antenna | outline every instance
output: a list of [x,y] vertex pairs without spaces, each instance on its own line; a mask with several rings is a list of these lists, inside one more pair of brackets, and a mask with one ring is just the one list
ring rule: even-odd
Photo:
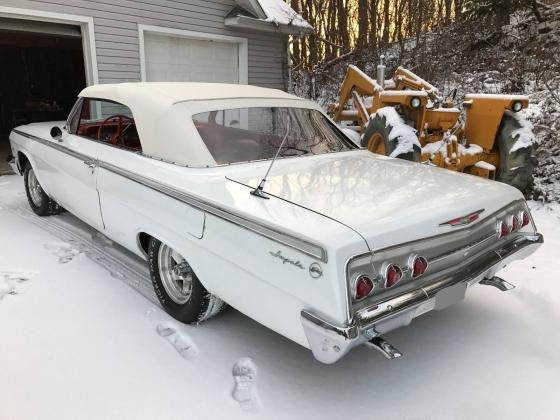
[[255,189],[250,192],[250,194],[265,199],[270,199],[264,194],[263,190],[268,176],[287,138],[290,130],[290,117],[288,113],[287,117],[286,128],[286,132],[282,141],[271,163],[270,164],[268,169],[265,175],[262,179],[259,184]]

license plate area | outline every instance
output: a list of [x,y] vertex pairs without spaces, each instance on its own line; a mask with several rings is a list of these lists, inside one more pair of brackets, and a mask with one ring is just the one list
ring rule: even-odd
[[434,310],[440,310],[446,308],[459,302],[464,299],[466,292],[467,287],[467,283],[462,282],[446,288],[442,290],[435,295],[435,303]]

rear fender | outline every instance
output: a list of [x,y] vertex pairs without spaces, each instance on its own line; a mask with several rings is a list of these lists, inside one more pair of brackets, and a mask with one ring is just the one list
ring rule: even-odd
[[465,127],[466,137],[469,143],[476,144],[480,146],[487,151],[491,151],[494,147],[496,135],[504,114],[505,110],[512,110],[514,102],[521,102],[523,109],[528,106],[529,100],[527,96],[523,95],[503,95],[481,94],[467,94],[463,105],[466,109],[466,120]]

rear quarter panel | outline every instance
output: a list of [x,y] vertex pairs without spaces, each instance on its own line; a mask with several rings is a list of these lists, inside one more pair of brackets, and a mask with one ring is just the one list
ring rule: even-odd
[[[108,170],[100,168],[98,182],[101,206],[107,236],[139,255],[144,255],[138,243],[138,233],[144,232],[170,245],[187,259],[206,288],[240,311],[266,326],[304,346],[308,346],[300,320],[301,309],[312,310],[339,324],[345,323],[348,315],[346,283],[344,269],[349,254],[365,252],[365,242],[354,233],[336,222],[280,200],[266,200],[271,221],[280,213],[289,213],[290,220],[304,221],[317,226],[317,237],[323,231],[341,231],[339,240],[328,241],[332,246],[327,248],[329,262],[323,262],[224,219],[200,210]],[[216,189],[227,189],[223,204],[235,203],[235,200],[262,200],[249,195],[245,187],[220,177],[217,181],[203,176],[188,176],[191,170],[113,148],[108,147],[100,158],[105,162],[164,183],[181,186],[185,191],[200,195],[204,189],[211,190],[216,196]],[[319,264],[324,274],[318,278],[312,278],[308,267],[314,263]],[[295,263],[285,262],[276,256],[278,252]]]

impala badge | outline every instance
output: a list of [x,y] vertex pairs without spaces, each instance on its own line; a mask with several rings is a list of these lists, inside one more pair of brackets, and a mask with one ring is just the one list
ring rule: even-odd
[[281,260],[283,264],[289,264],[295,267],[302,269],[304,269],[304,267],[300,261],[298,260],[293,260],[289,258],[284,256],[280,250],[276,252],[269,251],[269,254],[273,257],[277,258]]
[[479,216],[484,210],[485,209],[481,209],[470,214],[456,218],[450,220],[446,222],[440,224],[440,226],[448,225],[452,227],[455,227],[467,225],[475,221],[479,218]]

